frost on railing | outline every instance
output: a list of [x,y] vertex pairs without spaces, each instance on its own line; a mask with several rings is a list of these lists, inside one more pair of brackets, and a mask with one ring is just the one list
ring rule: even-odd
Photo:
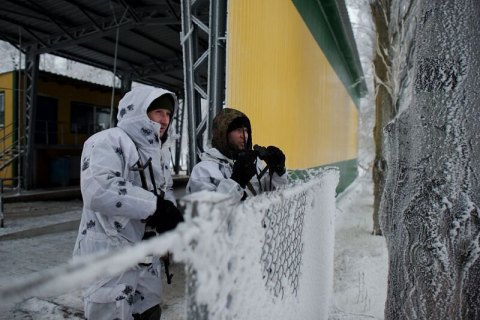
[[219,198],[217,194],[205,192],[190,195],[182,200],[188,221],[202,229],[202,236],[191,243],[191,250],[184,251],[181,259],[187,263],[187,319],[327,319],[333,269],[333,224],[335,209],[335,189],[338,182],[338,170],[328,169],[314,173],[308,173],[285,189],[258,195],[239,204],[232,203],[229,198]]
[[0,289],[0,303],[18,302],[26,298],[53,296],[74,290],[101,277],[115,275],[134,267],[148,255],[160,256],[170,251],[177,262],[184,262],[187,270],[187,286],[186,291],[187,319],[327,319],[332,287],[333,271],[335,192],[339,177],[337,168],[314,171],[306,171],[302,177],[297,177],[283,189],[258,195],[240,203],[233,203],[231,198],[218,193],[202,192],[189,195],[180,201],[185,213],[185,223],[180,224],[175,230],[120,250],[76,259],[67,264],[2,285]]

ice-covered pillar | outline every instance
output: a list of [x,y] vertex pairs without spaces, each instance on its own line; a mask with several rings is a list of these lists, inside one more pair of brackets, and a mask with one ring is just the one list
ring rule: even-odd
[[393,62],[392,79],[394,79],[393,98],[399,112],[396,118],[386,128],[387,177],[381,205],[382,226],[389,250],[389,275],[385,319],[480,319],[480,248],[479,244],[480,228],[480,72],[480,2],[474,0],[412,1],[413,5],[402,0],[394,0],[391,23],[396,25],[397,33],[391,33],[393,38],[402,32],[406,37],[393,48],[396,56]]

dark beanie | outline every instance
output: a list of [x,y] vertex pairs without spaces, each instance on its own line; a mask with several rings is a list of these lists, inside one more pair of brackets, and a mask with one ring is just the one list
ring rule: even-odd
[[247,128],[249,132],[251,130],[250,123],[248,118],[244,116],[242,116],[235,118],[228,126],[226,134],[227,132],[227,134],[232,131],[239,128]]
[[148,106],[147,112],[158,109],[164,109],[168,110],[172,113],[174,112],[174,108],[175,104],[173,97],[169,94],[164,94],[159,97],[152,101],[152,102],[149,107]]

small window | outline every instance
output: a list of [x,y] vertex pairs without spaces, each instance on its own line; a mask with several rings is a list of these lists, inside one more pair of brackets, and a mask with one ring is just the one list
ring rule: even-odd
[[71,113],[70,111],[71,118],[71,133],[84,134],[89,133],[89,124],[91,123],[91,119],[93,119],[93,106],[83,103],[75,102],[71,102]]
[[95,107],[94,122],[96,127],[96,131],[100,131],[106,129],[110,127],[110,108],[101,107],[97,107],[96,109]]
[[71,102],[71,125],[70,132],[76,134],[85,134],[90,135],[99,131],[101,131],[110,127],[110,108],[79,102]]
[[0,125],[2,128],[5,124],[5,96],[4,92],[0,92]]

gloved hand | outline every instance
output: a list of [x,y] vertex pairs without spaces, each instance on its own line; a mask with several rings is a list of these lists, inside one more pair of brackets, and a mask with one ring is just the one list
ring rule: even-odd
[[232,173],[231,178],[239,184],[244,189],[246,185],[256,173],[256,167],[255,163],[256,159],[256,156],[254,152],[243,152],[239,154],[239,155],[233,166],[233,170]]
[[182,214],[172,202],[164,199],[160,197],[157,197],[157,207],[155,212],[150,216],[146,220],[146,225],[155,228],[157,233],[162,233],[174,229],[177,225],[179,223],[184,221]]
[[284,174],[286,170],[285,167],[285,156],[283,152],[278,148],[274,146],[269,146],[265,149],[267,149],[266,155],[264,159],[264,160],[269,168],[270,168],[271,172],[275,172],[280,176]]

